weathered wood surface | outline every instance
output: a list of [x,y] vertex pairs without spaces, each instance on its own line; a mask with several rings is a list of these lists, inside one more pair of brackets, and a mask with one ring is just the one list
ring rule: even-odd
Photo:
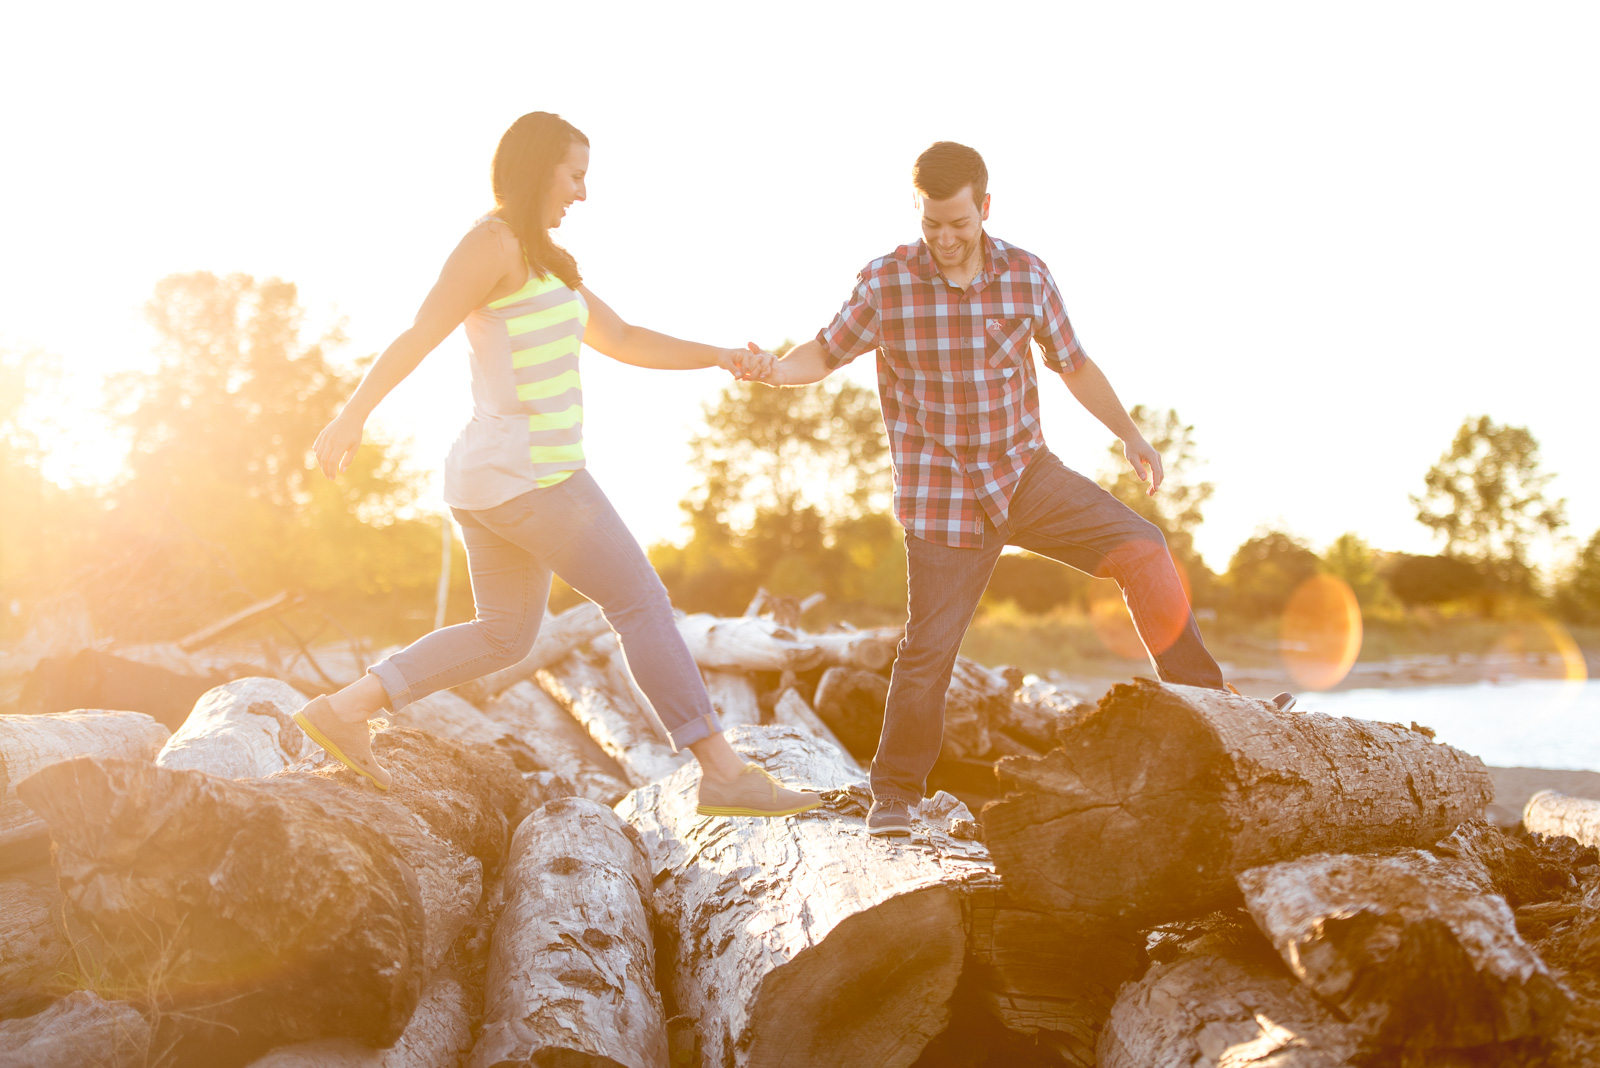
[[1121,989],[1097,1041],[1099,1068],[1354,1068],[1365,1064],[1361,1029],[1344,1022],[1292,978],[1259,935],[1230,922],[1185,944]]
[[426,984],[418,1004],[399,1039],[389,1048],[373,1048],[347,1038],[326,1038],[280,1047],[251,1062],[249,1068],[455,1068],[470,1049],[472,1040],[469,998],[455,969],[447,963],[436,971]]
[[840,666],[881,673],[895,658],[897,648],[905,629],[884,627],[865,630],[838,630],[815,633],[805,633],[797,639],[822,650],[821,663],[832,666]]
[[61,895],[52,868],[40,867],[0,877],[0,1019],[32,1010],[62,993],[60,973],[68,953],[68,944],[60,920]]
[[957,657],[946,697],[941,756],[954,759],[977,759],[991,752],[990,725],[998,721],[1010,705],[1014,682],[1001,672],[989,669],[964,657]]
[[609,806],[615,804],[628,790],[623,771],[575,719],[557,704],[555,700],[531,681],[523,681],[516,684],[488,703],[482,711],[485,718],[521,739],[541,766],[562,777],[572,785],[577,795]]
[[879,673],[850,667],[829,667],[819,679],[813,698],[816,713],[828,724],[850,752],[859,759],[870,759],[876,749],[881,732],[889,680]]
[[734,727],[727,735],[735,748],[792,787],[825,791],[823,809],[780,820],[704,818],[695,814],[698,769],[681,768],[668,779],[636,789],[617,808],[642,833],[655,873],[655,903],[669,959],[663,962],[679,1012],[698,1019],[701,1063],[719,1065],[908,1065],[950,1018],[949,1003],[964,956],[961,892],[970,880],[993,879],[993,868],[981,844],[952,834],[972,829],[965,807],[942,793],[924,802],[911,838],[892,842],[865,835],[866,788],[861,773],[840,751],[797,729],[776,727]]
[[287,768],[313,745],[291,718],[309,699],[286,683],[270,678],[253,677],[236,680],[213,688],[202,695],[180,728],[168,739],[156,757],[157,765],[178,770],[193,769],[228,778],[261,778]]
[[484,867],[495,868],[503,857],[508,817],[520,817],[526,794],[522,779],[504,757],[397,728],[376,735],[373,748],[394,774],[392,789],[383,793],[332,761],[313,772],[288,772],[259,780],[234,780],[126,761],[79,759],[46,767],[21,785],[20,794],[49,820],[69,936],[101,989],[147,991],[161,1012],[186,1016],[274,1045],[339,1034],[379,1047],[399,1039],[423,986],[479,902]]
[[538,685],[576,720],[623,771],[630,785],[641,785],[669,775],[690,758],[686,751],[675,754],[636,707],[630,695],[616,693],[614,683],[604,663],[596,663],[579,651],[536,673]]
[[1093,711],[1094,705],[1065,690],[1038,679],[1019,686],[1008,703],[999,710],[992,725],[1012,738],[1043,753],[1056,746],[1061,731],[1070,728]]
[[477,704],[481,704],[565,657],[585,643],[611,631],[601,611],[594,602],[584,601],[558,614],[546,613],[530,652],[518,663],[457,687],[461,695]]
[[702,672],[707,691],[720,722],[725,728],[737,725],[757,725],[762,721],[757,690],[754,682],[747,674],[707,669]]
[[661,998],[657,986],[648,901],[652,870],[637,835],[612,810],[580,798],[550,802],[526,818],[514,837],[505,883],[505,903],[495,930],[487,973],[483,1024],[467,1068],[494,1068],[524,1064],[619,1065],[629,1068],[667,1068],[668,1046]]
[[791,686],[781,693],[773,708],[773,723],[798,729],[808,733],[836,749],[850,766],[859,766],[859,762],[850,752],[824,721],[814,712],[804,698]]
[[968,978],[988,1012],[1009,1030],[1028,1036],[1031,1044],[1049,1049],[1073,1068],[1093,1068],[1097,1037],[1120,986],[1140,974],[1148,962],[1140,933],[1113,927],[1101,918],[1042,912],[1013,902],[997,882],[974,888],[963,898],[968,929]]
[[1566,1012],[1569,1000],[1557,981],[1517,932],[1512,909],[1492,889],[1486,872],[1468,863],[1413,849],[1382,855],[1317,854],[1242,872],[1237,878],[1253,919],[1301,983],[1383,1045],[1421,1048],[1474,1046],[1553,1032]]
[[723,618],[701,613],[681,616],[677,626],[697,664],[704,669],[744,672],[767,671],[806,671],[823,663],[826,651],[807,637],[767,619],[747,616]]
[[148,715],[135,712],[82,710],[34,716],[0,716],[0,867],[8,867],[7,854],[32,855],[47,833],[44,821],[16,795],[16,785],[43,767],[82,755],[152,761],[169,735],[167,729]]
[[1356,852],[1431,844],[1468,819],[1481,817],[1493,788],[1481,760],[1398,725],[1279,711],[1269,703],[1232,694],[1145,681],[1114,687],[1092,714],[1063,734],[1061,746],[1038,758],[1005,757],[996,767],[1007,797],[983,808],[984,837],[1011,894],[1040,908],[1096,913],[1144,923],[1164,923],[1238,900],[1234,876],[1247,868],[1320,851]]
[[107,1001],[90,992],[77,991],[32,1016],[0,1021],[0,1068],[146,1068],[151,1044],[151,1028],[137,1009],[125,1002]]
[[1572,797],[1553,790],[1544,790],[1532,795],[1523,811],[1523,823],[1528,830],[1540,834],[1569,836],[1584,845],[1600,847],[1600,800]]

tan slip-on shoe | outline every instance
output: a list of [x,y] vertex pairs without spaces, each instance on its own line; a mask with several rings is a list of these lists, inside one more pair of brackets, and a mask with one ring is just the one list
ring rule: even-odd
[[698,791],[697,814],[707,816],[783,817],[814,809],[821,804],[821,797],[815,793],[794,791],[785,788],[763,769],[753,764],[748,764],[734,780],[724,783],[716,782],[702,775]]
[[392,776],[376,759],[371,749],[369,729],[366,721],[349,721],[339,717],[326,696],[318,696],[292,716],[295,722],[309,738],[336,760],[372,781],[381,790],[388,790]]

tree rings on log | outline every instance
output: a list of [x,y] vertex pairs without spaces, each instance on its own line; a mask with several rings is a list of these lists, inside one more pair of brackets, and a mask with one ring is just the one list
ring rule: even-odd
[[1146,923],[1167,922],[1237,900],[1234,876],[1249,867],[1319,851],[1357,852],[1433,843],[1466,819],[1481,817],[1494,786],[1481,760],[1400,725],[1280,712],[1268,702],[1222,692],[1146,681],[1112,688],[1094,712],[1062,735],[1062,745],[1038,758],[1005,757],[996,767],[1007,797],[984,807],[984,836],[1011,894],[1040,908],[1090,912]]

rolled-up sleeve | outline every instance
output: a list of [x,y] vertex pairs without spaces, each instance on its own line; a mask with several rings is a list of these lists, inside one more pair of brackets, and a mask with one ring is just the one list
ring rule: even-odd
[[849,362],[861,354],[879,346],[880,321],[872,287],[864,271],[851,296],[828,326],[818,332],[816,339],[825,352],[825,361],[830,369],[835,369]]
[[1045,364],[1058,373],[1068,373],[1078,370],[1084,362],[1083,354],[1067,314],[1062,297],[1050,273],[1041,269],[1042,291],[1042,310],[1034,336],[1041,346]]

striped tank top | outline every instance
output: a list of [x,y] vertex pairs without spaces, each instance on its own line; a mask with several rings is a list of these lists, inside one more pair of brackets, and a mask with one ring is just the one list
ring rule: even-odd
[[553,275],[530,278],[520,290],[472,311],[463,324],[470,346],[473,416],[450,450],[445,466],[444,499],[449,506],[471,510],[491,508],[529,491],[555,485],[584,467],[582,440],[583,408],[578,366],[579,352],[589,311],[582,295]]

